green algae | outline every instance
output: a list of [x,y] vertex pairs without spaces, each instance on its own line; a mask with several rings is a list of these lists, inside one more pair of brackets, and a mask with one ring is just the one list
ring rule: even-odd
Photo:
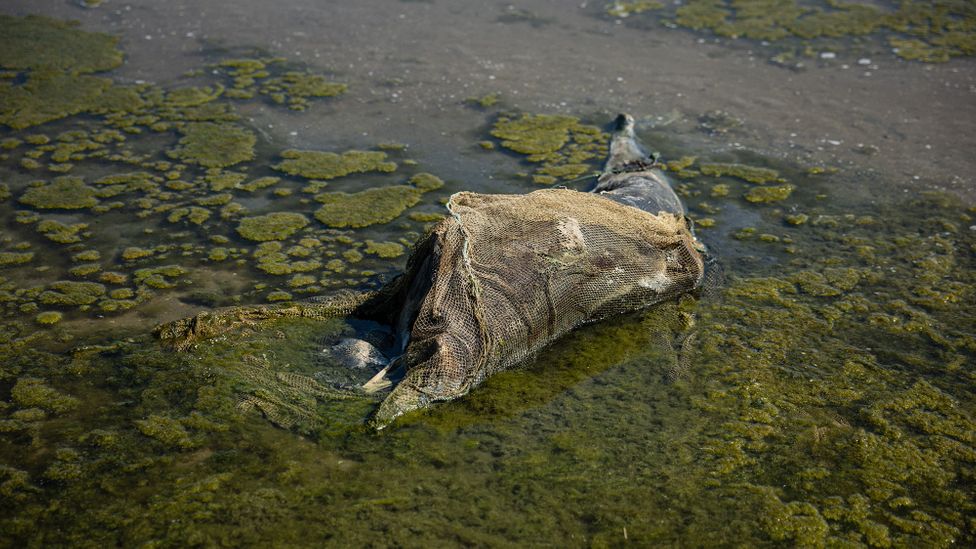
[[570,131],[579,125],[578,119],[570,116],[546,115],[534,115],[524,114],[518,118],[512,118],[502,117],[496,122],[491,131],[493,136],[502,140],[502,146],[516,152],[528,155],[543,155],[555,153],[568,143],[570,139]]
[[324,205],[315,212],[316,219],[328,226],[338,228],[360,228],[392,221],[408,208],[414,206],[420,201],[423,191],[414,186],[393,186],[369,189],[355,193],[335,192],[316,195],[316,200]]
[[61,321],[62,317],[62,313],[57,311],[46,311],[40,313],[35,316],[35,320],[38,324],[45,325],[52,325],[57,323]]
[[270,292],[265,299],[270,302],[274,302],[289,301],[293,299],[292,295],[286,291],[280,290]]
[[387,161],[387,154],[381,151],[366,151],[352,150],[339,154],[330,152],[294,150],[290,149],[282,152],[281,157],[285,160],[271,167],[288,174],[301,176],[309,179],[328,180],[337,178],[354,173],[381,172],[394,172],[397,167],[396,163]]
[[355,249],[350,249],[343,252],[342,256],[347,262],[352,263],[356,263],[363,260],[364,256],[359,250]]
[[108,295],[110,298],[120,300],[125,299],[129,299],[135,297],[135,292],[130,288],[120,288],[110,291]]
[[730,187],[725,184],[716,184],[711,188],[710,196],[714,198],[719,198],[724,197],[729,195],[730,191]]
[[305,71],[280,71],[285,60],[278,58],[269,58],[255,59],[241,58],[224,60],[215,65],[216,69],[232,78],[231,88],[226,91],[226,96],[236,99],[250,99],[259,94],[269,98],[273,103],[286,105],[293,110],[305,110],[310,104],[310,99],[333,97],[340,95],[347,90],[347,85],[330,81],[324,76]]
[[805,223],[809,220],[809,216],[805,214],[801,213],[795,214],[788,214],[783,218],[788,224],[796,226],[797,225],[801,225]]
[[517,153],[528,155],[526,161],[541,164],[535,168],[534,182],[541,184],[553,184],[560,180],[571,180],[593,171],[596,166],[606,156],[608,135],[595,126],[583,124],[578,118],[567,116],[524,113],[520,115],[502,115],[495,122],[491,130],[491,135],[501,140],[501,146]]
[[207,256],[209,260],[217,262],[224,261],[230,258],[230,253],[228,249],[223,247],[215,247],[209,251]]
[[200,207],[192,206],[187,208],[178,208],[171,210],[166,220],[172,223],[176,223],[185,220],[196,225],[201,225],[209,219],[212,213],[211,211]]
[[412,185],[417,188],[425,192],[439,189],[444,186],[444,181],[435,175],[426,172],[422,172],[414,175],[408,180],[408,184]]
[[35,170],[41,168],[42,164],[30,158],[21,158],[20,164],[20,168],[21,167],[26,170]]
[[908,60],[918,61],[930,63],[944,63],[949,61],[951,55],[949,50],[933,46],[926,42],[916,39],[902,39],[891,37],[888,41],[893,50],[898,56]]
[[308,286],[316,283],[318,278],[312,275],[302,274],[296,274],[287,281],[287,285],[292,288],[298,288],[304,286]]
[[115,47],[119,38],[106,34],[85,32],[77,29],[77,23],[65,22],[41,16],[29,16],[22,18],[0,15],[0,67],[11,69],[53,69],[69,72],[86,73],[110,70],[122,64],[123,53]]
[[99,283],[91,282],[59,281],[51,283],[37,298],[42,304],[49,305],[80,306],[93,304],[107,292],[105,286]]
[[9,137],[8,138],[0,139],[0,149],[6,150],[10,150],[15,149],[24,143],[21,139],[17,138]]
[[[225,191],[231,189],[236,189],[248,176],[242,173],[217,171],[212,170],[203,178],[212,191],[216,192]],[[228,195],[219,195],[223,197]]]
[[139,269],[133,272],[133,281],[138,285],[143,285],[151,288],[160,289],[168,289],[176,287],[177,283],[168,279],[180,277],[187,274],[188,271],[183,267],[179,265],[164,265],[162,266]]
[[126,261],[132,261],[152,256],[155,252],[153,250],[132,246],[124,249],[121,254],[121,258]]
[[83,178],[72,176],[61,176],[55,178],[49,183],[28,188],[18,199],[20,203],[29,205],[39,209],[82,209],[91,208],[97,205],[99,201],[96,197],[97,190],[85,184]]
[[166,445],[182,449],[189,449],[199,444],[192,439],[189,433],[180,421],[175,419],[159,415],[151,415],[144,420],[136,420],[135,424],[141,433]]
[[83,278],[97,273],[102,270],[102,266],[97,263],[87,263],[85,264],[77,265],[68,269],[68,274],[74,277]]
[[245,184],[240,184],[236,186],[236,188],[250,192],[254,192],[258,190],[273,186],[280,182],[280,178],[276,177],[263,177],[252,180]]
[[214,101],[220,97],[224,91],[224,87],[219,84],[215,86],[193,87],[186,87],[167,90],[163,105],[169,107],[180,107],[197,106]]
[[793,185],[787,184],[771,186],[754,187],[744,194],[744,198],[751,203],[768,203],[781,201],[790,197],[794,189]]
[[42,379],[30,377],[20,377],[9,391],[13,402],[22,408],[40,408],[55,414],[61,414],[70,411],[78,406],[79,402],[76,398],[62,393],[46,384]]
[[289,71],[278,77],[270,78],[263,83],[260,88],[261,93],[271,98],[273,102],[280,104],[286,104],[293,110],[304,110],[309,105],[308,98],[334,97],[343,93],[348,89],[345,84],[331,82],[321,75]]
[[255,133],[246,128],[233,124],[205,122],[196,122],[188,124],[179,130],[182,136],[176,148],[166,153],[173,159],[210,168],[226,168],[254,158]]
[[692,0],[678,9],[675,14],[675,22],[679,25],[695,30],[713,29],[718,27],[723,24],[731,13],[725,6],[725,3],[721,0]]
[[308,225],[308,219],[302,214],[286,212],[276,212],[265,215],[243,218],[238,225],[236,231],[243,237],[249,240],[260,241],[283,240]]
[[62,244],[68,244],[80,242],[91,234],[87,232],[89,225],[84,223],[78,223],[69,225],[54,220],[44,219],[37,223],[36,228],[41,233],[48,239],[54,242]]
[[0,267],[4,267],[25,264],[31,262],[35,256],[34,252],[0,252]]
[[390,259],[398,257],[405,253],[405,249],[403,245],[395,242],[378,242],[371,240],[366,240],[366,245],[364,252],[367,254],[375,255],[381,258]]
[[48,70],[38,70],[32,72],[23,84],[16,84],[0,81],[0,123],[15,129],[22,129],[91,110],[99,107],[101,96],[111,87],[111,80],[84,75],[61,73]]
[[[778,41],[787,39],[818,40],[822,41],[867,36],[886,37],[895,54],[904,59],[928,62],[944,62],[955,56],[970,56],[976,53],[976,14],[966,3],[947,0],[932,2],[881,2],[871,5],[833,0],[822,3],[811,3],[792,0],[691,0],[674,9],[673,13],[659,12],[663,22],[699,31],[707,31],[719,36],[767,41]],[[828,43],[834,48],[841,47],[836,40]],[[629,16],[634,13],[625,11],[619,17]]]
[[282,243],[277,241],[267,241],[258,245],[253,254],[257,262],[256,267],[269,274],[280,276],[317,270],[322,266],[321,262],[314,260],[308,260],[290,261],[288,255],[282,251],[283,247]]

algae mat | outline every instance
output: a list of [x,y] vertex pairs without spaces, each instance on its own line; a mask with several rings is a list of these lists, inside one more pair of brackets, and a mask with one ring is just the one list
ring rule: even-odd
[[[874,185],[866,174],[785,164],[745,152],[721,154],[690,148],[666,127],[643,135],[661,154],[706,243],[717,253],[726,277],[715,292],[580,330],[520,370],[498,374],[467,398],[410,417],[380,434],[362,426],[375,401],[336,390],[359,379],[333,365],[322,350],[362,327],[346,321],[280,320],[178,355],[161,350],[144,332],[167,301],[200,307],[283,300],[381,284],[457,184],[420,171],[425,165],[394,144],[332,151],[276,150],[238,112],[253,103],[299,112],[341,102],[357,88],[268,56],[218,58],[179,86],[124,85],[107,73],[122,60],[115,40],[49,20],[3,18],[0,24],[20,26],[86,55],[84,62],[56,56],[4,57],[3,103],[0,266],[0,533],[3,546],[372,545],[640,545],[966,546],[976,542],[974,475],[976,210],[952,197],[925,193],[868,204],[850,203],[850,190]],[[605,139],[597,120],[510,111],[488,101],[479,154],[523,160],[524,174],[511,180],[512,191],[573,182],[597,168]],[[42,105],[30,98],[57,97],[68,87],[78,92]],[[38,44],[31,33],[1,35]]]
[[735,39],[748,39],[769,42],[783,42],[788,46],[772,59],[781,63],[792,62],[797,57],[811,57],[812,47],[824,48],[834,53],[859,47],[854,40],[867,37],[888,45],[893,53],[902,59],[934,63],[948,62],[951,57],[976,55],[976,10],[971,3],[958,0],[851,2],[837,0],[819,1],[789,0],[691,0],[671,7],[657,1],[613,2],[606,4],[604,15],[620,20],[632,19],[639,24],[654,21],[668,27],[678,27]]

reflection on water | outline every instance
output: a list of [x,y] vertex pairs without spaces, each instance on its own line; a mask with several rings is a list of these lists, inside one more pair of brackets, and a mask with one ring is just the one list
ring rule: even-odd
[[[578,330],[521,369],[496,375],[466,398],[406,418],[379,434],[362,425],[376,401],[334,390],[348,379],[322,351],[353,330],[345,321],[282,320],[257,324],[180,354],[161,349],[148,333],[155,323],[226,304],[285,301],[347,288],[375,287],[398,271],[412,242],[443,212],[439,203],[456,190],[522,192],[553,182],[583,189],[604,152],[602,105],[565,116],[523,111],[487,95],[457,98],[447,126],[469,128],[445,138],[460,153],[431,152],[422,135],[391,126],[389,136],[337,130],[329,145],[281,137],[307,115],[326,125],[347,107],[368,118],[355,75],[318,73],[292,58],[215,50],[175,84],[129,83],[114,76],[122,51],[114,41],[49,19],[4,18],[0,123],[0,297],[5,315],[0,324],[0,518],[5,544],[314,545],[406,544],[668,544],[941,545],[973,543],[974,401],[971,367],[976,350],[974,210],[952,196],[919,191],[894,198],[881,192],[890,184],[852,169],[804,166],[738,147],[717,151],[702,144],[701,134],[731,138],[749,123],[715,111],[692,117],[650,113],[641,121],[642,137],[662,154],[703,240],[716,252],[726,275],[720,291]],[[496,16],[500,24],[544,28],[557,23],[530,10],[511,8]],[[636,4],[617,2],[612,9],[636,14]]]

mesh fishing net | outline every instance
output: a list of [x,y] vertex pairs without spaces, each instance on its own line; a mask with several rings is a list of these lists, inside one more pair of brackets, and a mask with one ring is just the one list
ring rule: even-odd
[[[620,313],[641,309],[694,289],[701,280],[704,268],[699,246],[681,216],[665,213],[653,215],[597,194],[551,188],[523,195],[454,194],[448,205],[452,216],[439,224],[419,246],[395,295],[421,295],[409,333],[409,343],[394,369],[403,370],[403,377],[377,411],[373,422],[383,426],[404,412],[461,396],[492,374],[521,362],[573,328]],[[411,305],[400,310],[401,323],[405,311],[413,312]]]

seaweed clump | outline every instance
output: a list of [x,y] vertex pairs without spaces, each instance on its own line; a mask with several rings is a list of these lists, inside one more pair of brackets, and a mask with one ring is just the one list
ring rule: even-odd
[[754,187],[745,193],[744,198],[748,201],[754,203],[770,203],[785,200],[791,195],[794,188],[791,184],[782,184],[784,185]]
[[243,218],[237,228],[237,232],[246,239],[256,241],[262,241],[283,240],[308,225],[308,220],[303,214],[287,212],[274,212],[265,215]]
[[50,305],[81,306],[93,304],[106,293],[106,287],[100,283],[90,282],[64,281],[58,281],[48,285],[48,289],[43,292],[37,297],[42,304]]
[[422,172],[414,175],[409,179],[408,183],[423,191],[430,191],[439,189],[444,186],[444,181],[435,175],[426,172]]
[[44,325],[52,325],[57,323],[61,321],[63,316],[61,312],[55,311],[46,311],[40,313],[35,317],[35,321],[39,324]]
[[[3,79],[0,83],[0,123],[20,129],[83,112],[101,108],[104,104],[103,96],[113,86],[110,80],[92,76],[88,73],[109,70],[122,64],[122,52],[115,48],[119,38],[104,34],[85,32],[77,29],[75,24],[63,22],[40,16],[29,16],[22,18],[0,15],[0,67],[26,73],[19,83],[16,79]],[[30,166],[32,158],[23,161]]]
[[91,233],[88,232],[89,225],[84,223],[66,224],[50,219],[45,219],[36,224],[36,229],[48,239],[59,244],[68,244],[81,242],[85,238],[89,237]]
[[54,178],[50,183],[28,188],[19,199],[21,203],[29,205],[39,209],[83,209],[95,207],[99,202],[96,189],[85,184],[83,178],[72,176],[62,176]]
[[337,96],[345,92],[347,88],[345,84],[330,82],[320,75],[306,73],[294,71],[290,71],[279,76],[268,79],[260,88],[260,92],[266,95],[274,102],[280,104],[287,104],[290,109],[301,111],[306,109],[309,104],[308,97],[320,98]]
[[340,228],[348,227],[361,228],[394,220],[406,209],[417,204],[421,198],[423,191],[415,187],[402,185],[368,189],[355,193],[333,192],[316,195],[315,199],[324,205],[315,212],[316,219],[331,227]]
[[75,398],[64,394],[46,384],[42,379],[30,377],[20,377],[10,391],[12,399],[17,405],[23,408],[41,408],[57,414],[69,411],[77,407],[80,402]]
[[[690,0],[662,16],[671,24],[699,31],[706,30],[720,36],[769,41],[797,38],[808,40],[889,34],[887,39],[895,54],[905,59],[929,62],[944,62],[955,56],[970,56],[976,54],[976,14],[966,2],[952,1],[884,3],[877,5],[830,0],[823,7],[795,0]],[[622,18],[640,13],[616,2],[606,9],[610,15]]]
[[118,37],[100,33],[93,33],[77,30],[77,22],[65,22],[41,16],[32,15],[22,18],[0,15],[0,66],[11,69],[52,69],[65,72],[86,73],[105,71],[121,66],[123,59],[122,52],[116,48]]
[[26,264],[33,260],[34,256],[34,252],[0,252],[0,267],[19,265]]
[[102,95],[111,87],[111,80],[92,76],[58,72],[48,69],[39,69],[30,72],[24,83],[18,85],[8,81],[0,81],[0,122],[15,129],[22,129],[94,109],[98,106]]
[[215,65],[216,69],[232,79],[231,88],[226,92],[229,97],[240,99],[252,98],[258,93],[266,96],[277,104],[286,104],[293,110],[304,110],[308,107],[310,98],[322,98],[339,96],[347,90],[346,84],[328,81],[324,76],[305,72],[289,71],[275,75],[277,67],[285,61],[279,58],[255,59],[242,58],[225,60]]
[[208,168],[225,168],[254,158],[254,146],[257,138],[250,130],[234,124],[205,122],[191,123],[180,129],[182,136],[177,147],[167,153],[172,158],[199,165]]
[[353,173],[380,172],[394,172],[397,168],[396,163],[387,161],[387,154],[381,151],[368,151],[350,150],[341,154],[319,151],[286,150],[281,153],[283,161],[271,167],[277,170],[292,175],[296,175],[315,180],[330,180]]
[[582,124],[578,118],[569,116],[536,114],[523,114],[519,116],[503,115],[493,125],[491,135],[501,140],[502,147],[527,156],[527,161],[542,164],[534,170],[533,181],[540,184],[553,184],[560,180],[571,180],[594,170],[596,162],[602,161],[607,152],[606,144],[609,137],[596,126]]
[[141,433],[148,437],[155,439],[166,445],[182,449],[189,449],[196,445],[196,442],[191,438],[189,433],[179,420],[164,416],[153,414],[143,420],[136,420],[135,424]]

